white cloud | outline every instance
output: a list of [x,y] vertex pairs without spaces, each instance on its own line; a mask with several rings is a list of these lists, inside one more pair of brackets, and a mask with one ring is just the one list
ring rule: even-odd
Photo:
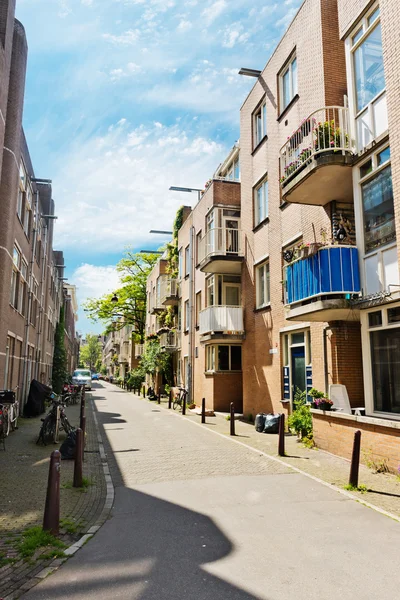
[[240,23],[233,23],[225,28],[222,33],[223,33],[223,40],[222,45],[228,48],[232,48],[238,43],[246,43],[249,37],[249,32],[243,32],[244,26]]
[[189,31],[193,26],[191,22],[187,20],[183,19],[182,19],[179,24],[177,28],[178,30],[182,32]]
[[92,6],[93,4],[93,0],[81,0],[81,4],[88,6]]
[[171,226],[177,209],[183,202],[195,202],[196,198],[182,198],[181,194],[168,193],[169,185],[191,185],[201,188],[225,156],[225,148],[220,144],[201,135],[190,133],[182,125],[162,126],[157,122],[152,125],[133,128],[124,118],[102,135],[84,142],[77,139],[76,144],[54,178],[54,186],[57,191],[57,213],[59,217],[56,230],[56,245],[66,250],[79,247],[82,254],[95,248],[100,253],[121,252],[126,245],[137,247],[147,243],[154,244],[154,238],[148,233],[150,229]]
[[140,31],[138,29],[134,30],[131,29],[119,35],[115,35],[108,33],[104,33],[102,37],[106,40],[116,45],[128,46],[135,44],[138,39],[140,35]]
[[217,0],[215,2],[205,9],[204,9],[201,16],[205,19],[207,24],[209,25],[226,9],[227,5],[226,0]]

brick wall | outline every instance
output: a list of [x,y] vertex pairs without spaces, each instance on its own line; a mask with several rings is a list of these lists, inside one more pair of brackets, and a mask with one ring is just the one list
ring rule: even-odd
[[[243,389],[244,412],[255,414],[260,411],[282,411],[282,330],[296,324],[285,319],[282,284],[282,247],[291,240],[303,238],[305,242],[320,241],[320,231],[323,226],[330,230],[330,206],[322,207],[288,204],[281,206],[279,178],[279,151],[288,138],[298,127],[304,118],[329,103],[343,105],[343,95],[346,91],[346,80],[343,42],[339,40],[336,0],[306,0],[295,17],[241,108],[240,139],[242,226],[245,239],[245,260],[242,273],[242,282],[244,293],[246,338],[244,342]],[[298,97],[280,118],[278,77],[288,58],[295,49],[297,59],[298,81]],[[298,323],[299,328],[310,326],[312,346],[313,386],[325,390],[325,374],[323,332],[326,323]],[[265,256],[269,256],[271,304],[269,308],[257,311],[254,284],[255,265]],[[253,230],[253,201],[254,187],[264,176],[268,176],[269,190],[269,220]],[[267,115],[267,138],[257,148],[253,149],[252,123],[253,113],[264,97],[266,99]],[[341,378],[340,369],[345,363],[337,364],[337,377]],[[269,353],[277,348],[279,353]]]
[[384,420],[365,417],[358,417],[347,415],[338,415],[313,411],[313,429],[315,444],[320,448],[338,456],[350,459],[351,457],[355,430],[361,430],[361,462],[365,464],[372,461],[379,465],[385,461],[390,471],[397,474],[397,470],[400,463],[400,424],[389,422],[386,426]]
[[364,395],[363,374],[360,323],[347,323],[337,322],[329,324],[328,334],[329,346],[328,364],[329,374],[329,383],[345,385],[348,393],[351,406],[356,407],[364,406]]

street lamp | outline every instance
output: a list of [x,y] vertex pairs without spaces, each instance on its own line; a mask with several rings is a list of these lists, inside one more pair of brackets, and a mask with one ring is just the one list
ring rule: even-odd
[[116,294],[115,292],[112,298],[111,297],[111,302],[116,303],[118,303],[119,300],[117,295]]
[[241,68],[238,73],[238,74],[257,78],[261,75],[261,71],[260,70],[245,68]]
[[161,234],[172,235],[173,232],[172,231],[156,230],[150,230],[149,233],[154,234]]
[[175,191],[191,193],[192,192],[197,192],[198,194],[198,200],[200,200],[202,191],[204,190],[197,188],[192,188],[176,186],[170,186],[169,189],[169,191]]

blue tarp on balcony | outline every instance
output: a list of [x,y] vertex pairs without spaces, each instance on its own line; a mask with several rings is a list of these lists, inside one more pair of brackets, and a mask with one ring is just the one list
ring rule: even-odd
[[286,303],[290,304],[302,301],[319,295],[340,294],[354,294],[360,292],[360,286],[358,252],[357,248],[350,246],[333,246],[320,249],[316,254],[290,264],[286,269]]

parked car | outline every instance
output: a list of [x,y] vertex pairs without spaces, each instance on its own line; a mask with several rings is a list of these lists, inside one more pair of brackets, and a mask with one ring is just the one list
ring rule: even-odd
[[99,374],[95,373],[92,373],[92,374],[91,378],[93,382],[95,380],[98,381],[99,379]]
[[90,392],[92,388],[92,379],[91,375],[90,370],[84,369],[79,369],[75,370],[72,376],[72,383],[75,385],[85,385],[85,389],[88,389]]

